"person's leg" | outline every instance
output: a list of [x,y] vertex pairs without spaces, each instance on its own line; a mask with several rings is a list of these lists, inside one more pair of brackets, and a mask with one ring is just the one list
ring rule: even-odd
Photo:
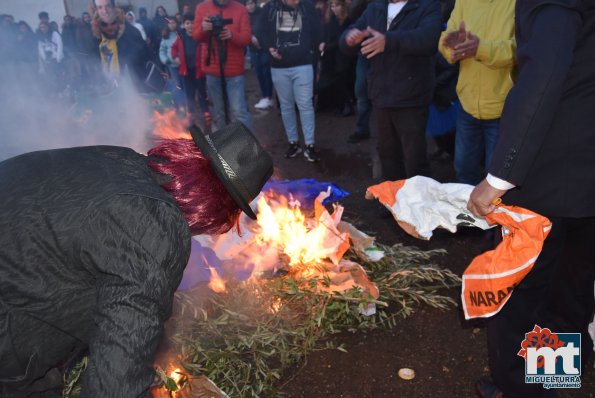
[[185,103],[185,95],[182,89],[181,77],[179,74],[179,67],[168,67],[170,74],[172,82],[172,95],[174,102],[175,106],[178,108],[185,106],[184,101]]
[[302,129],[306,146],[315,144],[315,114],[312,99],[312,95],[314,74],[311,65],[305,65],[292,68],[293,74],[292,79],[294,96],[299,110]]
[[225,126],[225,118],[224,111],[223,98],[221,88],[221,82],[219,77],[210,75],[206,75],[206,83],[208,91],[210,95],[211,100],[213,104],[213,122],[216,128],[220,129]]
[[406,178],[406,172],[403,160],[401,143],[397,135],[393,122],[393,113],[394,109],[390,108],[374,108],[373,117],[374,127],[378,134],[377,150],[382,170],[382,175],[383,179],[392,181]]
[[261,71],[262,69],[263,79],[263,86],[262,88],[263,92],[263,96],[266,98],[272,99],[273,91],[273,86],[271,74],[270,59],[270,54],[267,52],[261,52],[259,56],[260,66]]
[[396,156],[402,156],[405,165],[406,179],[417,175],[430,176],[430,167],[427,155],[427,150],[425,129],[427,124],[428,108],[424,106],[422,107],[417,107],[397,109],[393,113],[393,123],[396,128],[397,135],[401,143],[402,152]]
[[461,107],[458,114],[455,141],[455,153],[454,166],[456,175],[458,182],[473,185],[477,185],[481,180],[481,163],[484,153],[484,144],[480,121],[469,114]]
[[196,79],[196,86],[198,95],[198,99],[201,110],[203,114],[209,112],[209,107],[207,99],[207,92],[206,79],[207,78],[203,77],[199,79]]
[[370,117],[372,107],[367,92],[367,79],[369,64],[367,59],[360,55],[357,58],[356,71],[355,94],[357,107],[356,120],[356,134],[369,135]]
[[498,141],[499,133],[499,125],[500,119],[494,119],[492,120],[485,120],[481,121],[483,132],[485,147],[485,167],[486,171],[489,168],[496,145]]
[[183,77],[183,85],[186,98],[187,106],[187,113],[193,116],[191,117],[195,119],[197,110],[196,103],[196,89],[197,85],[196,80],[193,76],[188,75]]
[[298,142],[297,123],[295,109],[295,100],[293,90],[293,85],[291,77],[291,68],[271,68],[272,79],[280,104],[282,119],[287,137],[289,142]]
[[265,91],[265,77],[264,72],[262,66],[262,52],[258,51],[250,51],[251,62],[256,74],[260,89],[261,93],[261,98],[266,98]]
[[229,111],[230,121],[234,121],[236,120],[242,122],[249,130],[253,131],[252,117],[247,107],[245,92],[245,80],[243,75],[239,76],[226,78],[226,86],[229,104]]
[[527,332],[532,331],[535,325],[549,329],[555,333],[583,333],[581,347],[584,355],[593,348],[587,335],[587,326],[595,305],[593,295],[593,279],[595,271],[595,218],[579,219],[549,218],[552,222],[552,229],[532,270],[514,290],[510,298],[498,314],[488,320],[488,347],[490,367],[495,384],[503,391],[506,398],[553,397],[557,396],[553,389],[547,390],[538,384],[525,384],[525,359],[517,355]]

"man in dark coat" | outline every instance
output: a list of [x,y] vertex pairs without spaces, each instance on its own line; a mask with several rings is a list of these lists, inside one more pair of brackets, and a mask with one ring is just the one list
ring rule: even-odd
[[0,397],[36,397],[61,397],[61,369],[82,349],[89,348],[89,362],[83,382],[82,397],[147,397],[155,374],[152,365],[165,320],[169,317],[173,298],[189,256],[191,234],[223,233],[236,224],[241,210],[255,218],[249,204],[272,173],[272,162],[251,134],[237,125],[232,125],[206,140],[201,132],[193,131],[194,140],[169,140],[152,149],[148,158],[127,148],[103,146],[51,150],[25,154],[0,162],[0,328]]
[[428,175],[430,171],[426,151],[425,131],[429,105],[433,94],[435,72],[434,59],[442,26],[440,2],[432,0],[410,0],[406,2],[395,0],[376,0],[368,5],[364,13],[351,28],[344,33],[340,41],[343,52],[352,53],[359,51],[369,59],[368,90],[374,111],[373,116],[378,134],[378,151],[384,179],[395,180],[411,177],[417,175]]
[[478,217],[494,210],[493,200],[501,196],[506,204],[521,206],[548,217],[552,222],[552,228],[533,269],[515,290],[503,309],[488,322],[488,344],[491,368],[494,384],[485,381],[477,385],[487,397],[502,391],[505,397],[556,397],[555,389],[545,389],[539,384],[525,384],[525,359],[517,355],[526,336],[537,325],[554,333],[582,333],[581,346],[583,367],[593,346],[587,332],[587,326],[595,308],[593,285],[595,274],[595,141],[595,51],[595,2],[588,0],[535,0],[517,2],[515,19],[519,74],[517,81],[506,100],[500,126],[500,137],[487,178],[475,188],[467,205]]

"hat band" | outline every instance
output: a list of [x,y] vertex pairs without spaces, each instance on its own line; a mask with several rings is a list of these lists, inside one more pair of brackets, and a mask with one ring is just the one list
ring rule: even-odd
[[219,153],[213,143],[209,135],[204,136],[213,150],[217,155],[218,158],[221,163],[226,174],[228,178],[240,192],[249,203],[252,198],[248,191],[241,180],[234,171],[225,160]]

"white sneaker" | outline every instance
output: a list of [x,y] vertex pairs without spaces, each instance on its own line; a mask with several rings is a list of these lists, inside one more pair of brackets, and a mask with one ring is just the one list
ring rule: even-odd
[[273,106],[273,101],[267,98],[262,98],[254,105],[256,109],[260,109],[262,110],[267,109]]

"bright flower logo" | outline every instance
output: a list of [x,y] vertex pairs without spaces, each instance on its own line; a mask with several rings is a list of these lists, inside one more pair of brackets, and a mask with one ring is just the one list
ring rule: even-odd
[[[527,348],[532,347],[536,349],[544,347],[549,347],[555,350],[566,345],[566,342],[559,339],[558,334],[552,333],[550,329],[546,328],[542,328],[537,325],[534,328],[531,332],[527,333],[525,338],[521,344],[521,349],[517,355],[527,359]],[[537,368],[541,368],[544,366],[545,360],[544,356],[539,356],[537,360]]]

